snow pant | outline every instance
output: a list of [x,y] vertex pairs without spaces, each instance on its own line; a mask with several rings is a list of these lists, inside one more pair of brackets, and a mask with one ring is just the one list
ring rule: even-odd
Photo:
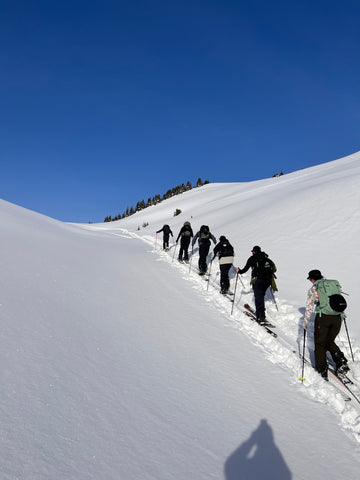
[[229,272],[232,265],[232,263],[227,263],[229,264],[220,264],[220,282],[221,290],[224,291],[228,291],[229,287],[230,287]]
[[340,331],[341,327],[341,315],[330,315],[322,314],[321,317],[318,313],[315,318],[314,336],[315,352],[315,367],[317,371],[321,373],[327,370],[326,352],[329,351],[336,365],[339,366],[342,362],[343,355],[339,348],[335,343],[335,339]]
[[163,248],[164,250],[168,248],[169,248],[169,238],[170,234],[168,233],[164,233],[163,236]]
[[180,240],[180,245],[179,256],[179,260],[183,260],[182,259],[184,255],[184,260],[188,260],[188,250],[190,242],[190,236],[182,236]]
[[271,278],[269,279],[257,278],[253,286],[255,301],[256,314],[257,320],[264,321],[265,319],[265,295],[267,290],[271,284]]
[[198,263],[199,271],[205,273],[207,269],[207,261],[206,263],[207,256],[209,252],[210,246],[210,242],[205,242],[207,243],[203,243],[199,244],[199,259]]

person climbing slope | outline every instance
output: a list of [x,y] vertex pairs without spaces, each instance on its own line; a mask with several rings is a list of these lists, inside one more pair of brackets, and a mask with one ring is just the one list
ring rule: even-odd
[[170,225],[165,224],[160,230],[155,233],[157,234],[163,231],[163,250],[165,250],[165,251],[169,249],[169,240],[170,234],[173,238],[173,234],[169,226]]
[[190,243],[191,237],[193,237],[193,230],[192,230],[190,222],[186,221],[181,229],[176,240],[176,243],[178,243],[180,237],[180,248],[179,252],[178,259],[180,262],[184,259],[185,262],[188,262],[189,259],[188,254],[188,250]]
[[208,225],[202,225],[199,231],[197,232],[192,241],[192,246],[193,248],[198,238],[199,252],[199,259],[198,263],[199,271],[199,275],[204,275],[207,270],[207,264],[206,260],[209,252],[210,246],[211,245],[210,240],[212,240],[216,245],[216,238],[212,234],[209,229]]

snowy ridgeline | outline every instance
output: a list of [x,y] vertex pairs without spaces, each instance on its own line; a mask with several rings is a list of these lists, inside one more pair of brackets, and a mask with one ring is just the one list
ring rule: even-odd
[[[301,321],[308,287],[307,271],[318,267],[327,277],[339,279],[348,295],[348,325],[356,362],[349,362],[355,380],[360,383],[360,328],[356,315],[360,306],[355,289],[359,260],[355,243],[359,235],[359,153],[347,158],[277,178],[250,183],[211,184],[166,201],[119,222],[95,225],[67,225],[1,201],[0,208],[2,281],[0,307],[2,328],[1,369],[2,378],[1,413],[1,479],[51,479],[213,479],[263,478],[267,479],[358,478],[360,431],[359,404],[333,385],[326,383],[307,365],[304,382],[299,381],[302,366],[298,354],[303,344]],[[155,247],[155,231],[168,222],[176,236],[185,220],[189,220],[195,230],[207,223],[216,237],[225,234],[236,249],[235,265],[243,267],[255,243],[269,253],[278,266],[277,310],[270,295],[266,302],[268,318],[276,325],[277,339],[243,315],[243,303],[254,303],[248,275],[243,275],[244,287],[238,284],[232,316],[230,299],[219,295],[219,268],[215,260],[209,283],[196,274],[197,248],[190,267],[174,261],[175,245],[166,253]],[[351,359],[346,334],[343,330],[338,338],[340,346]],[[305,355],[312,361],[312,328],[310,324]],[[177,207],[183,211],[178,217],[172,217]]]

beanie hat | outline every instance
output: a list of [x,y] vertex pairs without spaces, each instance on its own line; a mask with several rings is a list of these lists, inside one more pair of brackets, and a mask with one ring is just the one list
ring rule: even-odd
[[223,242],[226,241],[226,237],[224,236],[220,236],[219,240],[221,241],[219,242]]
[[257,253],[261,252],[261,248],[259,246],[255,246],[252,248],[252,252],[255,253]]

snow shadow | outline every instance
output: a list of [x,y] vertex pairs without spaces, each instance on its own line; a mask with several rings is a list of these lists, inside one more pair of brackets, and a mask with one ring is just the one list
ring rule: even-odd
[[225,463],[224,470],[226,480],[257,480],[261,479],[274,480],[291,480],[292,475],[280,451],[274,441],[273,432],[267,421],[263,419],[257,428],[245,442],[236,450],[232,453]]

